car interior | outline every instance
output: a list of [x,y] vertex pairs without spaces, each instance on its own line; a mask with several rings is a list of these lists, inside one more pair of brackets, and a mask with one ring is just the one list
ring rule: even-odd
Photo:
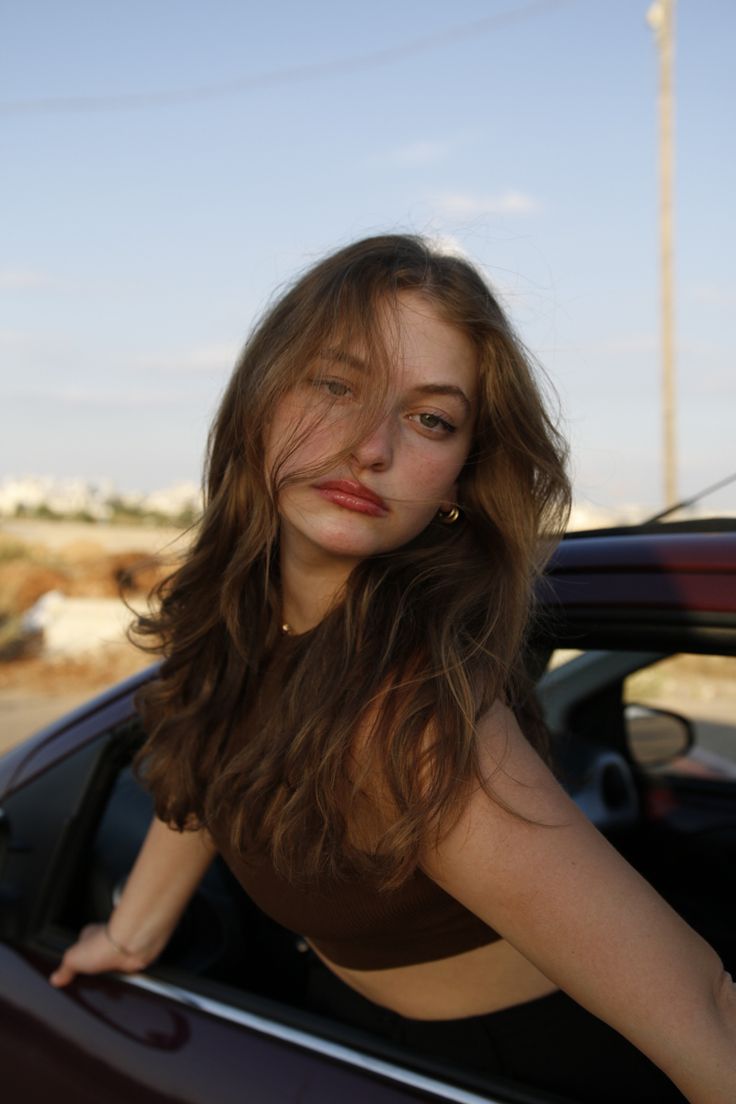
[[[551,646],[536,656],[542,674],[536,690],[551,736],[559,779],[609,839],[720,952],[727,967],[736,968],[736,911],[733,876],[736,865],[736,781],[732,778],[702,777],[670,769],[693,740],[688,718],[671,716],[679,735],[672,752],[643,766],[630,738],[632,710],[623,698],[627,677],[667,656],[668,650],[644,652],[618,648],[578,651],[565,663],[550,665]],[[150,798],[133,776],[130,761],[144,734],[134,713],[128,720],[100,734],[7,800],[6,813],[13,826],[12,862],[20,900],[0,936],[21,942],[41,953],[58,955],[85,923],[108,918],[153,816]],[[178,987],[256,1012],[480,1092],[489,1090],[489,1079],[438,1060],[411,1055],[367,1034],[314,1013],[305,997],[306,946],[298,935],[277,926],[250,901],[220,858],[209,869],[164,953],[149,973]],[[523,1104],[542,1101],[545,1095],[498,1079],[507,1099]],[[732,756],[736,761],[736,726]]]

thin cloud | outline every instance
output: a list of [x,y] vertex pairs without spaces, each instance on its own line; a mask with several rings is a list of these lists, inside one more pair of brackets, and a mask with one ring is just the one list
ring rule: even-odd
[[48,404],[87,408],[142,409],[158,406],[171,406],[187,401],[187,396],[176,390],[155,391],[151,390],[108,392],[87,388],[70,388],[58,389],[46,387],[41,387],[8,394],[3,398],[14,400],[29,401],[35,404]]
[[146,355],[136,358],[136,367],[168,375],[175,374],[193,374],[220,373],[232,370],[241,348],[241,344],[236,342],[219,342],[192,348],[176,353]]
[[574,347],[579,351],[589,355],[609,355],[624,356],[640,354],[652,355],[657,353],[659,346],[658,338],[653,334],[621,334],[590,343],[582,343]]
[[460,242],[458,238],[450,234],[437,233],[427,235],[429,242],[432,247],[438,254],[458,257],[464,259],[470,259],[470,255]]
[[389,154],[387,160],[400,164],[412,166],[420,166],[438,162],[446,158],[450,155],[452,148],[451,144],[447,142],[426,140],[419,140],[407,144]]
[[35,332],[20,330],[5,329],[0,331],[0,349],[10,355],[25,357],[41,356],[46,358],[63,354],[67,354],[74,348],[74,344],[68,335],[61,332]]
[[[661,341],[659,335],[652,333],[610,335],[596,342],[575,344],[574,348],[578,353],[623,356],[643,354],[650,356],[654,363],[658,363],[661,347]],[[682,366],[683,371],[688,364],[698,364],[702,370],[705,361],[714,361],[730,365],[733,358],[733,352],[730,346],[716,341],[686,338],[682,338],[675,341],[675,358],[678,369]],[[729,370],[729,379],[733,378],[733,373]]]
[[541,209],[541,202],[527,194],[512,189],[496,195],[476,195],[465,193],[451,193],[435,197],[433,202],[439,213],[450,218],[472,218],[485,215],[501,215],[524,216],[538,213]]
[[698,303],[711,306],[731,308],[736,307],[736,285],[721,284],[713,282],[694,286],[690,293],[693,300]]
[[2,268],[0,272],[0,290],[4,291],[25,290],[34,290],[48,287],[52,281],[46,273],[32,269],[12,268]]

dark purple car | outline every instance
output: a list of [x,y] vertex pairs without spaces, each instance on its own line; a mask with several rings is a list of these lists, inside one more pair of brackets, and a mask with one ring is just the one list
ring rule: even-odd
[[[146,832],[152,804],[130,774],[130,759],[142,736],[132,693],[157,670],[152,667],[48,727],[0,759],[0,1081],[3,1101],[16,1102],[243,1104],[405,1104],[410,1101],[548,1102],[556,1099],[532,1087],[534,1055],[530,1053],[529,1083],[479,1075],[436,1056],[428,1058],[311,1011],[304,997],[304,953],[298,935],[276,926],[253,905],[219,859],[212,865],[162,957],[142,975],[79,976],[67,989],[54,990],[46,979],[82,924],[107,917]],[[529,655],[539,674],[538,693],[553,738],[560,777],[578,803],[633,864],[733,963],[736,922],[736,523],[721,522],[707,530],[673,525],[567,537],[555,556],[541,591],[543,618]]]

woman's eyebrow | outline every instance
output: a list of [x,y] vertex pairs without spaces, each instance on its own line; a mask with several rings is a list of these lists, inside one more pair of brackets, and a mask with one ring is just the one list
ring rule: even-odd
[[333,347],[330,347],[320,350],[320,358],[346,364],[351,367],[363,371],[367,370],[367,365],[365,361],[359,357],[346,351]]
[[457,398],[461,401],[468,413],[472,413],[472,408],[471,403],[465,393],[459,386],[452,384],[439,383],[433,383],[421,384],[411,388],[412,392],[430,395],[445,395]]

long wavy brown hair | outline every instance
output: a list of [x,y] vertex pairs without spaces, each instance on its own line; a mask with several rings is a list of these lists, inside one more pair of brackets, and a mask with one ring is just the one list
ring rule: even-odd
[[[229,381],[209,434],[204,483],[204,509],[189,553],[155,592],[155,603],[133,628],[140,646],[163,656],[159,677],[140,690],[137,703],[148,735],[135,764],[154,796],[158,816],[179,829],[225,825],[230,848],[240,853],[267,848],[278,871],[292,881],[364,876],[385,888],[397,888],[414,870],[429,833],[441,833],[459,811],[465,787],[479,781],[476,723],[497,698],[523,712],[528,689],[523,653],[533,615],[535,582],[566,521],[569,504],[565,443],[546,407],[537,371],[490,288],[473,265],[458,256],[443,254],[417,236],[385,235],[353,243],[312,266],[274,303],[253,331]],[[263,454],[268,427],[279,400],[318,367],[320,350],[360,348],[372,375],[355,427],[356,442],[379,416],[390,384],[394,345],[379,324],[406,290],[420,294],[442,319],[470,338],[477,355],[479,395],[472,447],[458,481],[459,520],[453,526],[436,521],[400,549],[365,559],[355,567],[326,617],[302,639],[291,640],[288,674],[259,726],[248,726],[265,663],[278,647],[281,606],[278,563],[279,493],[287,482],[327,470],[354,447],[350,441],[316,469],[296,472],[286,462],[315,423],[305,423],[267,472]],[[367,794],[381,792],[379,831],[367,847],[354,826]],[[355,756],[356,739],[368,731],[371,756]]]

